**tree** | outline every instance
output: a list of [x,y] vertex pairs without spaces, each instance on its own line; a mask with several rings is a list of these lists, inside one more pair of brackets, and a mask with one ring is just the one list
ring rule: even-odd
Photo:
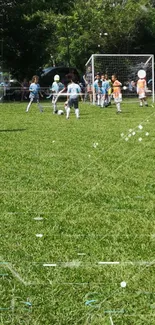
[[[3,44],[2,62],[3,68],[9,70],[11,73],[19,78],[22,78],[26,76],[29,77],[33,74],[49,60],[50,54],[47,50],[47,45],[49,41],[54,43],[55,37],[55,25],[54,20],[52,21],[54,14],[52,11],[47,11],[47,8],[43,11],[37,9],[36,2],[32,0],[31,5],[28,6],[28,2],[24,1],[12,1],[4,3],[1,10],[2,14],[3,22],[1,25]],[[41,9],[44,1],[41,1],[39,7]],[[48,18],[50,12],[50,23]]]
[[92,53],[127,53],[148,52],[148,41],[144,40],[147,34],[147,40],[150,40],[150,45],[154,38],[155,34],[154,27],[154,21],[155,10],[152,6],[152,1],[146,0],[141,0],[137,1],[133,0],[116,0],[118,1],[108,0],[103,1],[101,0],[80,0],[76,1],[72,10],[69,15],[58,15],[57,32],[58,37],[57,52],[57,58],[59,61],[68,62],[72,65],[76,66],[81,70],[83,69],[85,63]]
[[78,0],[63,2],[60,0],[50,1],[52,0],[31,0],[31,2],[18,0],[6,0],[1,6],[1,13],[3,13],[3,23],[0,27],[3,40],[3,65],[14,73],[19,77],[30,76],[40,68],[51,63],[52,59],[58,64],[75,66],[82,71],[87,60],[92,53],[143,53],[152,52],[152,47],[155,43],[155,11],[154,0]]

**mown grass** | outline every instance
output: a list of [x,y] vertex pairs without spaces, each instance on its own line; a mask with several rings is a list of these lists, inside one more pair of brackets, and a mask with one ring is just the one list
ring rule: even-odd
[[[25,103],[5,103],[0,106],[0,165],[1,169],[0,198],[1,251],[0,278],[1,293],[0,316],[1,324],[61,325],[112,324],[118,325],[127,324],[155,324],[154,258],[155,242],[155,210],[154,206],[155,196],[155,112],[152,106],[140,109],[137,104],[122,104],[122,115],[117,115],[114,107],[102,109],[84,103],[80,103],[81,119],[77,121],[72,110],[71,119],[67,121],[64,116],[54,116],[49,108],[45,108],[41,115],[34,104],[29,113],[25,114]],[[118,265],[99,265],[100,261],[121,263]],[[127,285],[123,290],[120,285],[121,281],[126,281]],[[52,267],[44,267],[44,263],[57,264]],[[90,305],[85,304],[89,300],[96,300]],[[125,140],[134,130],[136,134]],[[36,216],[44,219],[39,221],[35,220]],[[36,237],[36,234],[43,234],[41,238]],[[29,302],[33,305],[29,307],[25,302]],[[94,149],[94,142],[99,144]],[[137,128],[142,125],[142,129]]]

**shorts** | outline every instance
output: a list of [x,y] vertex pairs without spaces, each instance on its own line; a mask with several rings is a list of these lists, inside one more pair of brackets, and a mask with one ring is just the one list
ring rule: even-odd
[[35,95],[30,93],[29,98],[34,101],[35,99],[36,101],[39,100],[39,94],[37,94]]
[[73,99],[75,98],[70,98],[68,102],[68,106],[70,107],[74,107],[74,109],[78,109],[78,98]]
[[122,94],[121,93],[115,97],[115,94],[114,97],[114,101],[116,104],[122,102]]
[[89,83],[87,86],[87,93],[92,93],[93,92],[92,87],[91,83],[90,85]]
[[54,105],[56,101],[58,96],[54,94],[53,93],[52,102]]
[[139,99],[143,99],[146,98],[145,92],[141,92],[139,95]]

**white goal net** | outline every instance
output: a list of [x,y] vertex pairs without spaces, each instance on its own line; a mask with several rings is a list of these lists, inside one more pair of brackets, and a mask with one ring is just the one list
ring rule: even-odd
[[[89,59],[86,64],[86,70],[85,77],[87,81],[87,75],[89,80],[88,83],[90,83],[90,78],[92,87],[93,85],[95,80],[95,75],[98,73],[103,74],[107,74],[109,79],[111,79],[112,74],[116,74],[118,79],[122,84],[122,90],[123,100],[130,102],[138,101],[138,98],[136,90],[136,86],[138,78],[137,74],[139,70],[146,70],[146,78],[147,88],[146,90],[147,96],[151,98],[154,104],[154,55],[150,54],[93,54]],[[92,88],[93,102],[95,104],[96,97],[95,95],[94,86]]]

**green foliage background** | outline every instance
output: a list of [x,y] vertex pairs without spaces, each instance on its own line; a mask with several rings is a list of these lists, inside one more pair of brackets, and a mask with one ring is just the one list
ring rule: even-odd
[[0,17],[1,43],[1,66],[10,71],[19,78],[29,77],[41,68],[52,64],[61,65],[76,66],[80,71],[84,71],[84,65],[92,53],[155,53],[155,8],[154,1],[148,0],[121,0],[117,1],[109,0],[78,0],[63,2],[59,0],[55,1],[50,0],[30,1],[7,0],[0,5],[1,13]]

